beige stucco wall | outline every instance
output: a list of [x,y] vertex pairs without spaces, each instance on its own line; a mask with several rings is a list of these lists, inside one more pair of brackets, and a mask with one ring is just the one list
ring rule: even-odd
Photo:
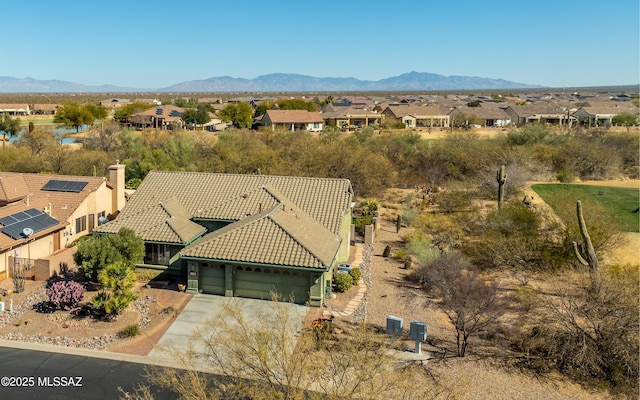
[[59,251],[53,255],[43,258],[35,260],[34,273],[34,280],[39,281],[46,280],[53,275],[54,272],[59,273],[63,264],[69,269],[75,269],[76,265],[73,256],[77,250],[76,246]]
[[[111,190],[107,185],[105,181],[95,192],[90,193],[87,197],[72,214],[67,221],[69,224],[61,234],[61,248],[67,247],[75,240],[90,233],[89,229],[91,225],[89,220],[93,217],[94,223],[94,227],[98,225],[98,213],[103,212],[108,216],[112,211],[112,195]],[[76,223],[76,219],[83,216],[87,216],[86,230],[77,233],[75,227]],[[55,218],[57,216],[51,215]]]

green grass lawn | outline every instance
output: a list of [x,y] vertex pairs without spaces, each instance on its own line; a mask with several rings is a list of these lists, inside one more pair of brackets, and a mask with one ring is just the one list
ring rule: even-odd
[[560,206],[559,202],[563,202],[571,201],[574,205],[577,200],[581,200],[585,204],[589,202],[600,205],[610,213],[608,216],[611,220],[616,220],[627,230],[631,232],[640,232],[640,214],[632,212],[640,206],[640,190],[633,188],[623,188],[603,186],[598,186],[571,184],[533,184],[532,188],[541,198],[555,210]]
[[29,122],[33,122],[34,125],[52,125],[54,124],[53,119],[54,121],[54,117],[35,118],[29,119],[27,118],[29,117],[24,117],[20,119],[21,126],[28,126]]

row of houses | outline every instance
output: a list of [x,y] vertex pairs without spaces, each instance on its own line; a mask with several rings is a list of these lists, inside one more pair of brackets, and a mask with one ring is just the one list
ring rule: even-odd
[[[270,110],[255,119],[255,127],[282,128],[292,130],[322,131],[326,125],[346,129],[356,129],[368,126],[379,127],[385,120],[409,128],[421,128],[434,129],[468,125],[479,127],[501,127],[520,126],[531,123],[539,123],[568,126],[578,123],[590,126],[613,126],[613,117],[624,112],[638,114],[639,110],[628,95],[582,97],[576,94],[535,96],[521,94],[516,97],[447,95],[403,96],[392,98],[362,97],[346,97],[327,102],[327,96],[303,99],[310,101],[329,103],[318,112],[311,112],[300,110]],[[138,129],[180,129],[186,127],[181,118],[184,108],[162,104],[157,99],[123,99],[113,98],[99,102],[101,106],[112,111],[127,104],[139,102],[156,106],[133,115],[127,123]],[[34,113],[55,114],[56,105],[0,104],[0,113],[5,112],[11,115],[30,115]],[[278,101],[277,97],[256,98],[246,97],[223,101],[219,98],[200,98],[197,102],[211,104],[216,111],[231,103],[243,101],[255,108],[263,101]],[[210,122],[203,127],[213,131],[227,128],[215,112],[210,112]]]
[[[299,130],[318,132],[329,126],[345,129],[357,129],[367,126],[380,127],[384,121],[392,121],[407,128],[439,129],[454,126],[472,125],[476,127],[494,127],[499,128],[536,123],[569,126],[578,123],[594,126],[611,126],[615,116],[623,112],[638,114],[638,108],[631,103],[608,102],[571,108],[555,103],[510,104],[482,103],[476,106],[462,105],[451,107],[405,103],[389,103],[377,104],[370,108],[360,106],[327,104],[320,113],[303,110],[269,110],[255,119],[254,126],[274,129]],[[135,127],[141,129],[149,128],[162,129],[180,128],[185,127],[180,118],[183,109],[175,106],[160,106],[132,115],[130,122]],[[204,127],[211,130],[220,130],[226,126],[215,113],[210,113],[211,121]]]

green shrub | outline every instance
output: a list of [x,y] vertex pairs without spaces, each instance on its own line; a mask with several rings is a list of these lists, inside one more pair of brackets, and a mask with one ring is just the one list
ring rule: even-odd
[[365,232],[365,226],[367,225],[371,225],[373,222],[373,215],[362,215],[364,216],[356,217],[354,220],[355,230],[357,235],[364,236]]
[[469,191],[457,190],[450,190],[439,193],[436,198],[436,202],[439,206],[442,212],[447,213],[452,213],[458,211],[463,211],[470,208],[475,194]]
[[135,337],[139,335],[140,331],[139,325],[137,324],[131,324],[133,325],[129,325],[123,329],[119,332],[120,337],[126,338],[129,337]]
[[339,292],[344,292],[348,290],[353,284],[353,277],[349,274],[337,274],[334,279],[335,284],[336,286],[336,290]]
[[359,281],[361,277],[361,272],[360,268],[355,267],[351,270],[350,274],[352,278],[353,282],[353,284],[357,284]]
[[114,318],[125,310],[131,302],[138,297],[134,290],[136,279],[133,267],[121,262],[116,262],[105,267],[98,275],[98,280],[102,287],[100,291],[91,301],[92,308],[110,315]]
[[407,254],[406,250],[403,249],[399,249],[395,251],[393,258],[397,260],[404,260]]

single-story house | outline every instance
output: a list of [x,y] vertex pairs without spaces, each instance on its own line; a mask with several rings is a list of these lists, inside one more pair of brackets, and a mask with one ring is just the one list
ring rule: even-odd
[[132,114],[129,121],[134,128],[142,129],[146,129],[150,128],[164,130],[178,128],[182,128],[184,124],[181,117],[184,110],[183,108],[170,105],[165,105],[163,106],[154,107],[138,113]]
[[312,112],[305,110],[267,110],[260,120],[259,124],[263,126],[270,127],[274,130],[280,128],[293,131],[298,130],[305,130],[315,132],[322,131],[324,121],[322,115],[317,112]]
[[394,103],[389,105],[381,112],[388,118],[404,124],[406,128],[445,128],[450,126],[450,108],[435,106],[431,105],[427,106],[403,103]]
[[511,117],[501,108],[490,103],[488,104],[482,104],[476,107],[462,106],[456,106],[451,112],[452,121],[453,120],[464,118],[469,118],[470,116],[474,116],[479,119],[483,127],[505,127],[511,125]]
[[611,126],[613,123],[613,118],[617,115],[626,112],[638,115],[640,109],[629,102],[607,101],[590,101],[589,104],[581,107],[573,114],[581,123],[585,123],[589,126]]
[[[109,167],[109,181],[102,177],[72,176],[0,172],[0,280],[10,278],[12,269],[16,264],[36,268],[35,279],[48,279],[54,270],[59,270],[59,265],[50,263],[51,257],[64,251],[75,240],[90,233],[100,224],[115,216],[125,203],[124,182],[124,165],[118,163]],[[72,254],[68,254],[67,260],[72,260]]]
[[55,115],[56,112],[59,104],[55,104],[45,103],[43,104],[33,104],[32,107],[32,113],[36,115]]
[[98,227],[95,232],[108,234],[117,232],[123,227],[130,228],[145,241],[146,254],[137,267],[163,271],[186,279],[188,292],[263,299],[270,299],[273,293],[279,293],[286,301],[290,295],[294,302],[318,306],[322,305],[331,285],[334,269],[338,263],[349,259],[352,189],[349,180],[338,179],[184,172],[150,171],[116,219]]
[[0,104],[0,114],[5,113],[12,116],[26,116],[31,114],[31,110],[29,104]]
[[512,122],[518,126],[530,123],[539,123],[555,125],[566,125],[570,126],[576,119],[572,114],[572,110],[566,106],[555,102],[540,101],[540,102],[521,104],[513,104],[509,105],[504,108],[505,112],[510,116]]
[[321,114],[327,126],[333,126],[343,128],[359,128],[374,125],[380,125],[382,121],[383,115],[375,111],[348,106],[336,106],[331,104],[326,106]]

